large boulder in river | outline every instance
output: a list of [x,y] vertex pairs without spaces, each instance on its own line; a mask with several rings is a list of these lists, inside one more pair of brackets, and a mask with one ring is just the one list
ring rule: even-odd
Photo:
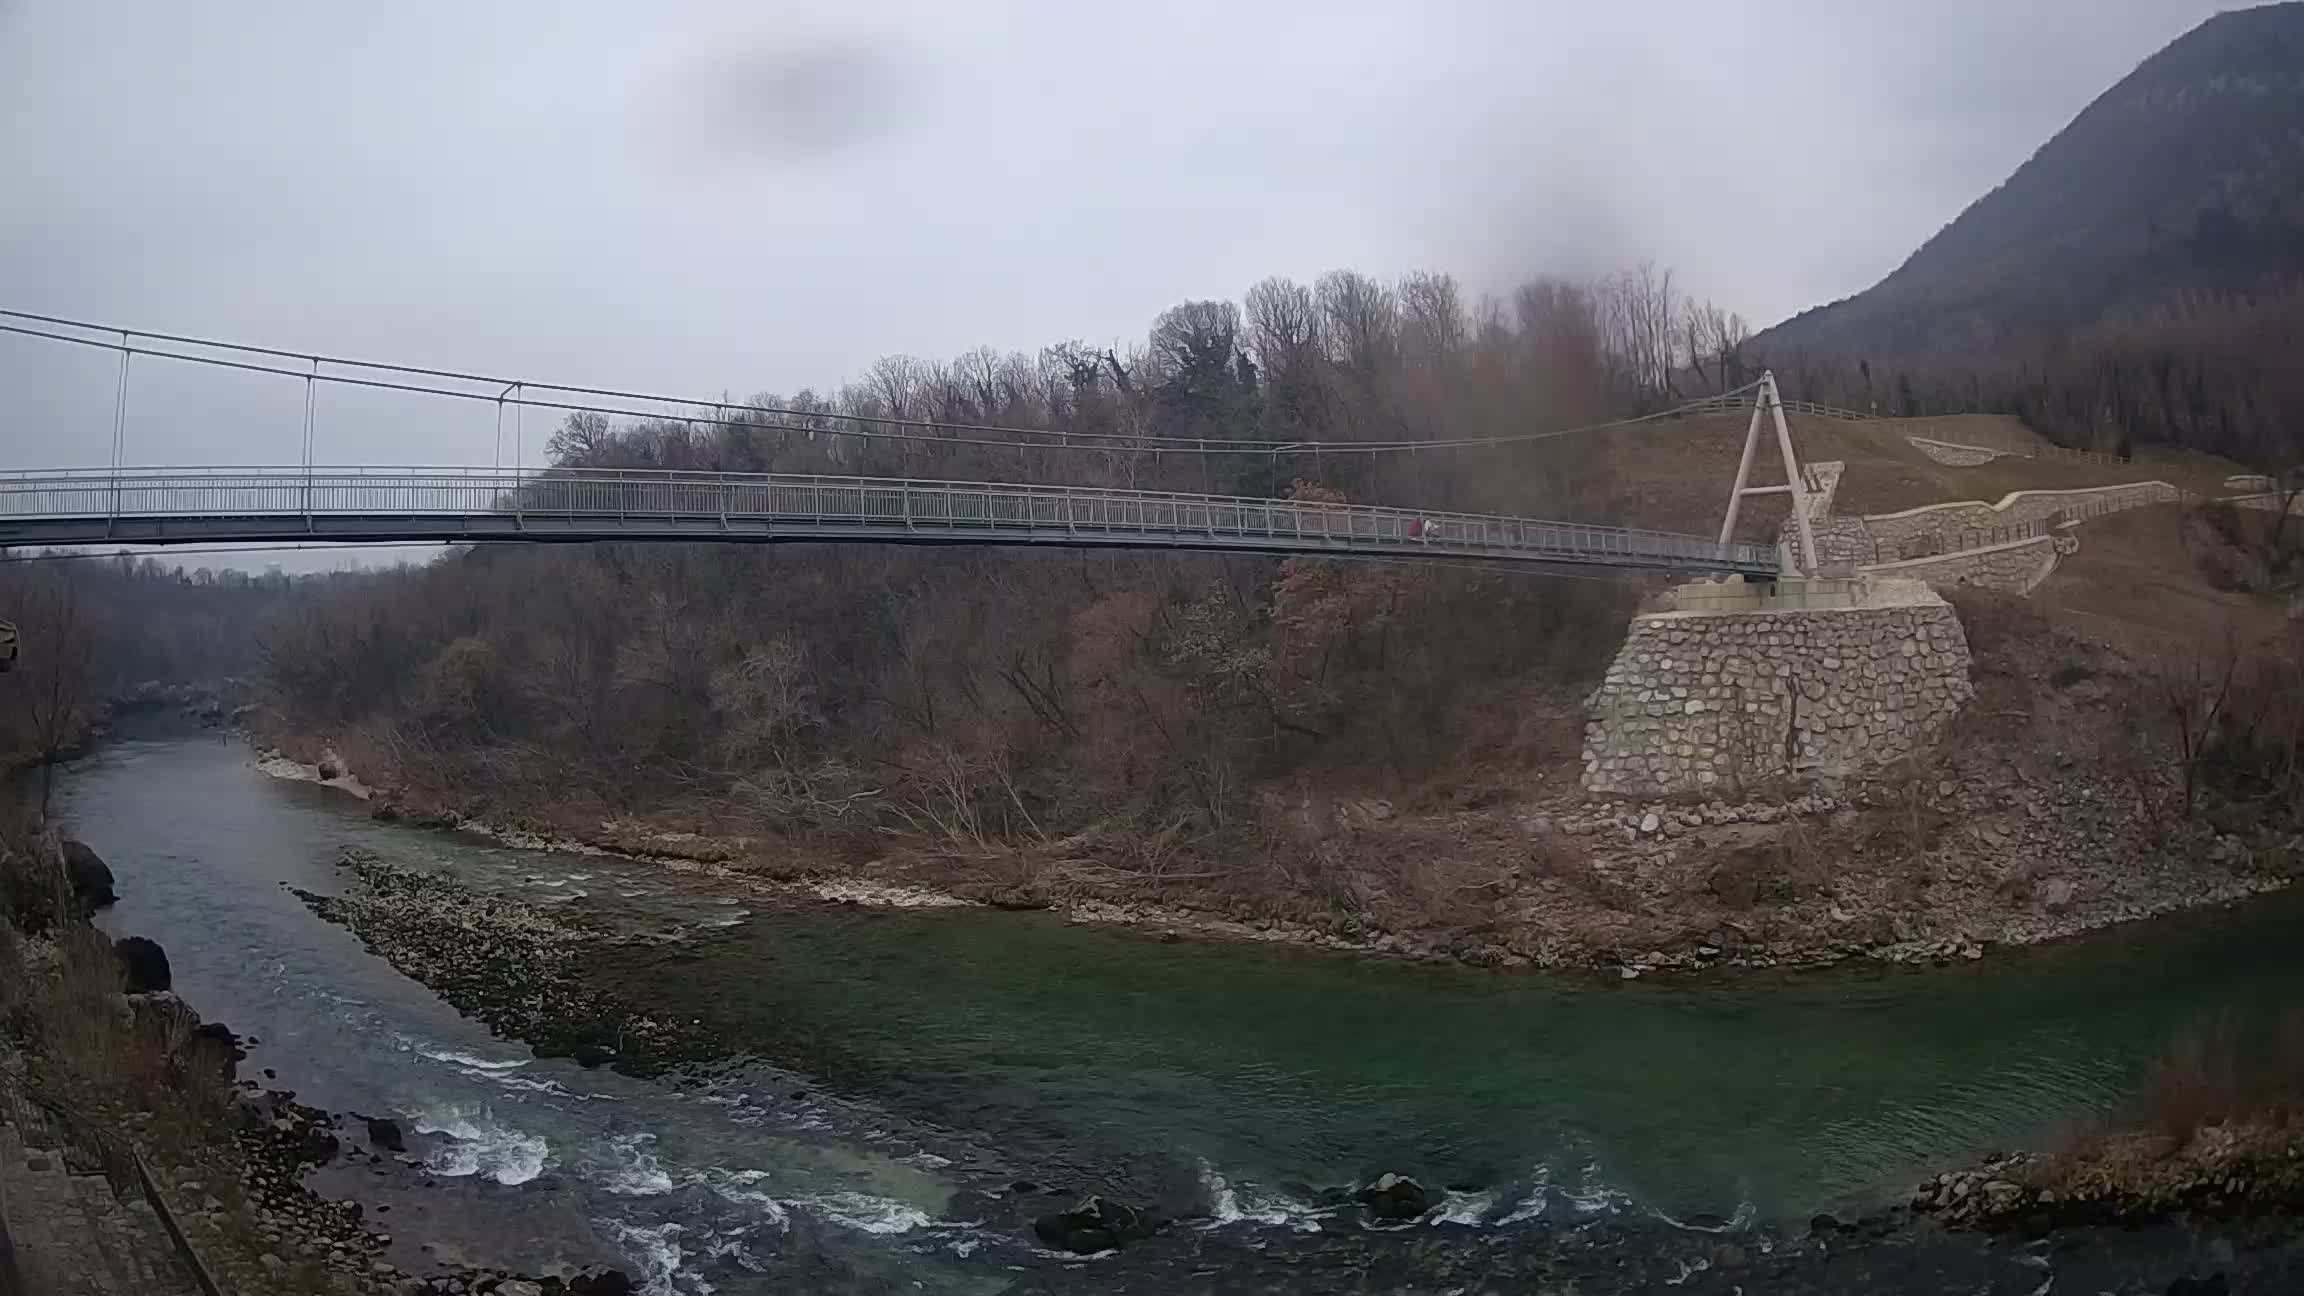
[[235,1061],[244,1059],[245,1055],[240,1037],[222,1022],[208,1022],[197,1025],[193,1030],[193,1034],[224,1050],[236,1052]]
[[1143,1215],[1132,1207],[1097,1196],[1090,1196],[1068,1210],[1039,1217],[1034,1223],[1034,1232],[1041,1242],[1053,1249],[1080,1254],[1094,1254],[1115,1249],[1126,1240],[1145,1231]]
[[116,940],[114,950],[122,968],[127,992],[133,994],[170,991],[172,987],[172,975],[167,957],[160,946],[147,938],[131,936]]
[[316,1124],[305,1131],[297,1150],[299,1159],[316,1166],[327,1164],[337,1156],[341,1149],[340,1141],[334,1133]]
[[1354,1196],[1381,1220],[1413,1220],[1423,1215],[1432,1205],[1431,1195],[1418,1181],[1403,1175],[1387,1172],[1358,1190]]
[[575,1296],[629,1296],[635,1290],[631,1278],[622,1271],[608,1266],[588,1266],[580,1270],[567,1281],[567,1290]]
[[405,1151],[404,1134],[397,1121],[392,1119],[371,1117],[366,1119],[366,1127],[370,1146],[375,1149],[396,1152]]
[[82,841],[66,839],[61,844],[67,879],[79,908],[84,914],[116,903],[113,875],[101,857]]

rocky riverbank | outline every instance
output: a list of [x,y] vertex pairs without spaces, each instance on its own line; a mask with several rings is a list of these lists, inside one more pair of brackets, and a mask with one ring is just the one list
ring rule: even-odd
[[[337,1271],[379,1280],[397,1296],[629,1296],[631,1277],[611,1264],[590,1264],[562,1273],[522,1273],[514,1268],[460,1264],[433,1256],[432,1244],[416,1240],[414,1251],[424,1255],[421,1273],[386,1258],[395,1241],[385,1222],[370,1222],[360,1200],[324,1198],[303,1182],[307,1173],[339,1161],[422,1171],[423,1161],[408,1155],[408,1137],[394,1117],[340,1115],[299,1104],[293,1091],[269,1091],[244,1081],[235,1109],[240,1142],[248,1156],[241,1187],[259,1211],[260,1239],[275,1255],[315,1261]],[[398,1254],[408,1253],[408,1238],[402,1238]]]
[[[90,915],[118,901],[112,869],[87,843],[32,832],[0,842],[0,983],[0,1124],[105,1171],[117,1192],[151,1201],[206,1269],[233,1292],[287,1296],[626,1296],[629,1278],[605,1265],[541,1275],[449,1262],[420,1240],[394,1238],[356,1198],[325,1196],[308,1185],[307,1173],[338,1162],[415,1165],[397,1121],[335,1115],[294,1101],[295,1094],[238,1074],[255,1042],[201,1016],[174,991],[170,961],[159,943],[138,935],[111,940],[88,924]],[[41,1271],[142,1262],[67,1253],[91,1219],[43,1220]]]
[[[1454,1196],[1394,1175],[1312,1192],[1321,1205],[1295,1229],[1213,1229],[1238,1213],[1221,1182],[1167,1201],[1143,1201],[996,1178],[983,1166],[952,1202],[952,1214],[1038,1247],[1035,1272],[1048,1291],[1266,1291],[1273,1288],[1438,1291],[1462,1282],[1605,1285],[1618,1291],[1690,1291],[1727,1296],[1735,1291],[1995,1291],[2028,1295],[2053,1274],[2088,1289],[2159,1291],[2196,1277],[2198,1241],[2180,1227],[2084,1235],[2066,1228],[2046,1255],[2026,1239],[1942,1227],[1916,1208],[1892,1208],[1856,1221],[1821,1217],[1802,1230],[1753,1227],[1715,1218],[1666,1220],[1642,1213],[1543,1212],[1503,1229],[1456,1222]],[[532,1031],[551,1041],[619,1015],[647,1017],[647,1003],[608,1003],[584,983],[605,942],[660,937],[619,935],[587,919],[514,903],[356,853],[342,861],[360,895],[305,901],[356,930],[377,953],[452,995],[452,1001],[510,1035]],[[2243,1239],[2230,1247],[2229,1273],[2289,1273],[2296,1254]],[[656,1060],[735,1053],[733,1042],[710,1038],[710,1024],[691,1024]],[[1105,1254],[1093,1268],[1066,1266],[1061,1254]],[[552,994],[536,994],[534,980],[553,982]]]
[[[304,1182],[309,1171],[343,1159],[380,1163],[403,1144],[395,1121],[347,1118],[297,1103],[293,1093],[236,1077],[244,1042],[219,1023],[206,1023],[167,989],[115,994],[103,1028],[87,1023],[69,1040],[37,1023],[46,977],[35,981],[31,1016],[0,1030],[0,1124],[43,1126],[114,1176],[117,1191],[138,1195],[141,1172],[202,1264],[232,1292],[311,1296],[625,1296],[633,1289],[625,1274],[603,1263],[561,1274],[532,1274],[437,1260],[426,1242],[395,1238],[354,1199],[324,1196]],[[33,948],[32,966],[70,967],[73,954]],[[81,1070],[101,1058],[96,1075]]]
[[[924,818],[899,797],[906,780],[843,766],[801,802],[762,796],[742,769],[698,770],[675,800],[604,817],[602,789],[563,782],[544,752],[417,748],[358,728],[336,737],[368,767],[337,772],[373,784],[377,816],[486,833],[509,844],[622,854],[827,899],[916,904],[959,900],[1168,932],[1500,967],[1583,968],[1622,978],[1726,968],[1961,961],[2163,914],[2231,903],[2286,887],[2304,870],[2304,835],[2267,799],[2209,776],[2171,736],[2157,664],[2006,604],[1964,605],[1975,693],[1933,752],[1910,754],[1859,778],[1804,774],[1799,784],[1746,783],[1707,799],[1645,800],[1587,794],[1580,759],[1532,740],[1489,762],[1388,771],[1355,766],[1239,790],[1220,820],[1184,812],[1156,829],[1139,814],[994,832]],[[1566,686],[1514,700],[1532,727],[1563,736],[1581,732],[1589,705]],[[334,761],[327,736],[304,732],[289,714],[268,710],[251,719],[268,739],[313,762]]]
[[[432,1244],[417,1240],[413,1250],[426,1256],[421,1273],[385,1258],[396,1240],[384,1223],[371,1221],[359,1200],[327,1198],[304,1184],[305,1174],[339,1160],[420,1169],[421,1162],[407,1155],[405,1136],[396,1120],[331,1113],[297,1103],[293,1091],[261,1089],[254,1081],[242,1081],[234,1110],[245,1161],[240,1187],[255,1210],[258,1241],[283,1269],[296,1262],[315,1264],[400,1296],[627,1296],[634,1289],[628,1274],[608,1264],[592,1264],[561,1274],[526,1274],[513,1269],[451,1263],[431,1256]],[[177,1189],[187,1195],[205,1190],[199,1182],[183,1182]]]
[[1958,1227],[2024,1233],[2078,1225],[2121,1226],[2184,1217],[2213,1223],[2254,1220],[2279,1222],[2293,1233],[2304,1218],[2304,1129],[2281,1114],[2221,1122],[2180,1138],[2149,1130],[2117,1130],[2093,1136],[2064,1151],[2003,1154],[1980,1165],[1946,1171],[1922,1183],[1913,1195],[1913,1209]]
[[321,778],[375,799],[377,818],[473,833],[513,847],[632,858],[708,877],[766,903],[799,899],[910,907],[963,904],[1058,911],[1074,921],[1115,924],[1176,936],[1289,944],[1351,953],[1505,967],[1589,969],[1625,978],[1716,969],[1821,967],[1853,960],[1927,965],[1982,958],[1994,947],[2038,944],[2153,916],[2245,900],[2289,887],[2304,859],[2289,834],[2208,819],[2167,824],[2129,788],[2067,770],[2037,776],[1947,762],[1927,777],[1854,781],[1794,797],[1681,803],[1599,800],[1568,794],[1421,816],[1369,798],[1332,807],[1333,830],[1362,853],[1444,854],[1455,883],[1443,902],[1419,912],[1308,912],[1233,893],[1205,878],[1182,882],[1122,874],[1095,862],[1102,844],[1091,834],[1053,844],[958,853],[901,846],[864,863],[801,855],[753,837],[655,829],[633,820],[556,826],[529,817],[508,823],[372,793],[345,769],[301,765],[274,752],[258,768],[282,777]]
[[474,891],[449,879],[394,866],[370,852],[347,848],[338,863],[357,885],[348,896],[294,892],[322,918],[349,928],[368,948],[501,1036],[526,1041],[540,1057],[568,1057],[587,1067],[611,1063],[626,1073],[645,1076],[715,1053],[684,1024],[658,1020],[593,984],[580,971],[587,949],[608,942],[655,942],[676,939],[672,933],[623,931],[582,915],[559,913]]

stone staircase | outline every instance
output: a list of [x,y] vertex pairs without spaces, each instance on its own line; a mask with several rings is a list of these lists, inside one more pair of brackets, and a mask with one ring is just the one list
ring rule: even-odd
[[199,1288],[181,1262],[159,1217],[139,1193],[117,1196],[99,1166],[81,1163],[36,1108],[20,1102],[0,1102],[0,1240],[0,1296],[13,1296],[8,1283],[13,1277],[24,1296],[201,1296]]

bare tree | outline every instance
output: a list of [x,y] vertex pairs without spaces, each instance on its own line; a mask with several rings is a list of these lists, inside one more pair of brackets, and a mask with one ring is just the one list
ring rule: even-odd
[[1444,367],[1463,352],[1471,332],[1459,285],[1451,275],[1419,271],[1404,277],[1398,289],[1403,356],[1414,366],[1428,370]]
[[570,413],[559,429],[553,432],[547,443],[547,453],[557,463],[572,466],[584,466],[598,463],[605,449],[613,439],[610,421],[605,414],[587,411]]
[[1391,368],[1398,352],[1398,300],[1392,292],[1373,279],[1353,271],[1332,271],[1322,276],[1315,287],[1331,363],[1363,382],[1371,382]]
[[1605,279],[1596,286],[1605,352],[1613,361],[1621,379],[1640,403],[1653,405],[1677,396],[1674,378],[1678,367],[1680,314],[1673,272],[1645,261],[1636,268]]
[[1266,432],[1282,438],[1305,435],[1324,424],[1326,412],[1320,311],[1311,288],[1282,277],[1271,277],[1254,284],[1245,297],[1245,325],[1247,346],[1262,372],[1266,393],[1262,415]]
[[1161,313],[1150,331],[1150,356],[1164,378],[1229,375],[1232,367],[1241,325],[1240,308],[1230,301],[1188,301]]
[[2158,675],[2163,706],[2178,750],[2185,818],[2194,813],[2199,775],[2229,701],[2242,655],[2236,634],[2228,629],[2219,649],[2201,648],[2164,660]]
[[1288,279],[1275,276],[1261,281],[1249,289],[1245,299],[1245,316],[1249,345],[1256,359],[1268,375],[1307,363],[1320,346],[1320,318],[1311,289]]
[[1711,301],[1699,302],[1689,298],[1683,305],[1681,346],[1697,382],[1709,391],[1720,392],[1742,384],[1745,365],[1741,352],[1749,337],[1749,325],[1740,314],[1729,313]]
[[913,356],[899,354],[881,357],[868,371],[866,379],[868,390],[877,398],[888,417],[899,419],[915,419],[921,416],[921,406],[933,374],[931,366]]
[[23,658],[9,683],[41,769],[40,813],[46,817],[52,796],[54,767],[85,735],[98,702],[97,639],[87,613],[81,587],[63,563],[33,563],[27,578],[17,585],[18,620],[25,643]]

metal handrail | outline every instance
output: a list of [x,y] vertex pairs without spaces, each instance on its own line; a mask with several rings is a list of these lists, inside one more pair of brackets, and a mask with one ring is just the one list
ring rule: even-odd
[[140,1195],[151,1206],[178,1257],[203,1296],[225,1296],[219,1284],[184,1230],[148,1162],[125,1137],[93,1127],[72,1113],[31,1092],[19,1089],[16,1094],[45,1117],[52,1132],[77,1145],[82,1159],[97,1162],[110,1180],[116,1172],[125,1171]]
[[[841,476],[653,470],[360,468],[149,468],[21,473],[0,477],[0,543],[8,521],[250,520],[299,520],[379,518],[578,520],[713,522],[726,531],[807,525],[847,533],[880,529],[1080,535],[1085,532],[1187,543],[1231,538],[1315,550],[1364,548],[1608,561],[1663,566],[1760,570],[1773,565],[1773,546],[1729,544],[1680,533],[1475,513],[1120,488]],[[1320,517],[1321,544],[1305,540],[1309,517]]]

